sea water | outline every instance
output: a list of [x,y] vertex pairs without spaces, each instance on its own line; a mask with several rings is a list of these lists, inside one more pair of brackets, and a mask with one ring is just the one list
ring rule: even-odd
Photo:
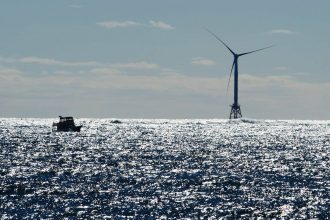
[[265,218],[305,218],[326,218],[330,216],[330,121],[306,121],[238,120],[122,120],[121,124],[111,123],[111,119],[76,119],[76,124],[83,125],[82,131],[78,133],[51,132],[51,123],[57,119],[0,119],[0,219],[107,219],[176,219]]

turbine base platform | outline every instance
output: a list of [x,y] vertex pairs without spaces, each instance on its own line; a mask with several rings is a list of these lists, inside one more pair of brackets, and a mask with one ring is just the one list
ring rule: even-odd
[[241,118],[242,116],[240,106],[238,105],[233,104],[232,106],[231,104],[231,110],[229,119],[234,119]]

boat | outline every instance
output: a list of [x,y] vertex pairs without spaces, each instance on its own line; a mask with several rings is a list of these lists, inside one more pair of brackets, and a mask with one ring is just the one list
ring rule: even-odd
[[117,120],[111,120],[110,124],[111,123],[116,124],[121,124],[122,122],[121,121],[116,119]]
[[73,117],[65,117],[59,116],[60,120],[58,123],[53,122],[52,127],[52,131],[57,132],[80,132],[82,126],[77,126],[75,125]]

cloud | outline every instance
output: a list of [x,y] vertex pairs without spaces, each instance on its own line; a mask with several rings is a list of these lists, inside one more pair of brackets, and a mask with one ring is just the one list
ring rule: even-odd
[[124,63],[111,64],[109,63],[104,63],[93,61],[83,61],[73,62],[58,60],[50,58],[37,57],[33,56],[27,56],[29,57],[17,58],[8,58],[0,57],[0,62],[9,63],[21,63],[25,64],[46,65],[60,66],[69,67],[108,67],[120,69],[155,69],[159,68],[159,64],[152,63],[145,61],[136,62]]
[[311,74],[307,72],[294,72],[296,73],[292,73],[292,75],[299,76],[307,76]]
[[104,22],[98,22],[97,24],[98,26],[110,29],[115,28],[117,28],[132,27],[137,26],[142,26],[143,24],[137,22],[131,21],[121,21],[123,22],[117,21],[106,21]]
[[[28,74],[16,69],[2,67],[0,71],[1,84],[16,83],[23,83],[22,87],[32,87],[40,86],[47,92],[48,88],[54,87],[59,88],[65,87],[72,88],[72,84],[84,91],[84,88],[102,89],[138,90],[150,92],[153,91],[163,91],[180,94],[204,94],[212,96],[225,95],[225,90],[228,78],[227,76],[222,77],[208,76],[199,76],[180,73],[174,70],[170,71],[159,67],[159,65],[143,61],[123,64],[115,64],[104,66],[95,66],[90,69],[80,70],[58,70],[45,74],[41,73],[37,74]],[[300,91],[302,95],[307,92],[317,96],[318,92],[322,93],[330,89],[330,85],[326,83],[318,83],[299,82],[294,75],[279,75],[258,76],[247,74],[240,74],[240,89],[244,95],[250,92],[261,92],[261,94],[280,93],[287,92],[288,94]],[[153,70],[153,74],[140,72],[136,75],[135,69]]]
[[102,68],[95,68],[90,70],[90,74],[93,75],[95,74],[97,76],[103,76],[118,75],[123,73],[120,70],[109,67],[104,67]]
[[279,66],[274,68],[276,69],[274,70],[280,71],[284,71],[288,70],[288,68],[284,66]]
[[170,25],[164,22],[160,21],[156,21],[150,20],[149,22],[151,26],[156,28],[168,30],[173,29],[175,28]]
[[190,92],[188,93],[192,93],[207,94],[212,95],[216,94],[219,89],[219,85],[225,84],[224,80],[214,77],[192,77],[184,74],[173,72],[161,72],[156,74],[150,75],[143,74],[135,75],[130,75],[113,72],[113,69],[95,69],[90,72],[94,73],[101,73],[104,77],[100,80],[96,78],[90,81],[88,85],[89,87],[98,88],[108,88],[126,90],[141,90],[150,92],[153,91],[163,91],[180,94]]
[[278,34],[291,35],[297,33],[293,31],[288,29],[274,29],[270,31],[267,33],[274,34]]
[[[113,64],[108,64],[97,62],[67,62],[46,58],[27,57],[19,59],[3,58],[2,60],[13,62],[38,64],[39,65],[56,65],[63,68],[55,70],[53,72],[29,74],[17,69],[4,67],[0,66],[0,73],[1,83],[12,82],[25,82],[27,87],[37,84],[42,85],[59,86],[67,85],[74,84],[81,88],[87,87],[96,89],[100,88],[123,89],[125,90],[136,89],[147,91],[166,91],[177,92],[206,94],[214,96],[214,95],[225,94],[225,90],[228,77],[199,76],[179,73],[175,70],[171,70],[161,67],[157,64],[145,61]],[[258,76],[247,74],[240,74],[240,89],[242,92],[247,91],[263,91],[266,95],[270,87],[280,92],[287,91],[291,91],[295,88],[308,91],[312,89],[323,88],[325,84],[320,85],[304,82],[299,82],[296,75],[279,75]],[[214,65],[205,58],[198,57],[193,60],[199,65]],[[83,68],[75,70],[64,68],[72,65],[75,65]],[[138,71],[136,70],[148,70],[148,72]]]
[[[1,58],[2,61],[34,64],[41,65],[54,65],[62,68],[45,73],[42,71],[38,73],[30,74],[22,70],[0,66],[0,83],[6,85],[10,82],[15,84],[20,83],[24,83],[26,87],[30,87],[41,86],[47,90],[48,86],[62,87],[66,85],[75,85],[80,88],[91,88],[98,89],[102,88],[121,89],[125,90],[136,89],[146,91],[167,91],[183,93],[190,93],[205,94],[213,96],[224,94],[228,78],[227,76],[222,77],[206,76],[199,76],[180,73],[174,70],[163,68],[156,64],[145,61],[124,63],[110,64],[98,62],[69,62],[46,58],[28,57],[18,59],[8,58]],[[310,91],[317,91],[321,94],[327,94],[327,89],[330,89],[328,83],[319,83],[299,82],[299,75],[292,74],[288,75],[272,75],[258,76],[247,74],[240,74],[240,89],[242,93],[246,92],[261,91],[265,94],[269,94],[272,89],[272,93],[293,93],[300,90],[301,94],[310,93],[317,96],[317,92]],[[208,65],[213,62],[205,62],[206,58],[197,57],[192,61],[196,61],[198,65]],[[82,68],[72,69],[65,68],[74,65]]]
[[16,69],[12,68],[8,68],[0,67],[0,77],[1,81],[15,81],[21,78],[22,72]]
[[192,58],[194,59],[190,62],[193,64],[198,65],[208,66],[212,66],[216,65],[216,62],[210,59],[205,58],[201,57],[196,57],[198,58]]
[[[21,89],[31,90],[40,89],[44,94],[53,92],[51,88],[63,91],[70,91],[75,88],[82,91],[86,89],[100,90],[104,89],[119,90],[137,90],[149,92],[156,91],[168,92],[174,94],[178,94],[195,93],[212,95],[219,94],[219,85],[225,85],[227,79],[223,79],[215,77],[194,77],[172,71],[164,71],[157,66],[151,65],[145,62],[139,63],[132,63],[104,67],[98,67],[83,71],[57,70],[46,74],[40,73],[29,74],[17,70],[7,69],[0,70],[0,89],[2,84],[12,85],[12,91],[14,91],[18,83],[21,85],[17,86]],[[120,68],[127,69],[129,72],[131,68],[150,68],[155,70],[154,74],[146,74],[142,73],[138,74],[128,74],[120,70]],[[22,78],[18,82],[16,78]]]
[[53,59],[37,57],[29,56],[31,57],[26,57],[19,59],[18,58],[18,62],[30,64],[35,64],[48,65],[52,65],[69,66],[96,66],[103,65],[99,63],[94,61],[78,62],[71,62],[61,61]]
[[8,58],[0,57],[0,62],[11,63],[18,63],[31,64],[46,65],[50,65],[69,66],[77,66],[75,67],[82,66],[99,66],[104,64],[101,64],[101,63],[93,61],[75,62],[71,62],[58,60],[49,58],[38,57],[34,56],[27,56],[29,57],[17,58]]
[[136,62],[120,64],[111,64],[110,66],[114,68],[117,68],[122,69],[120,68],[127,69],[155,69],[159,68],[159,65],[157,64],[151,63],[144,61],[140,61],[142,62]]
[[132,21],[107,21],[95,23],[101,27],[110,29],[117,28],[137,27],[148,27],[161,29],[165,30],[169,30],[174,29],[174,27],[162,21],[158,21],[150,20],[149,23],[143,23]]
[[289,75],[283,75],[277,76],[272,75],[262,76],[258,76],[247,74],[241,74],[240,77],[241,84],[243,84],[243,88],[253,89],[256,88],[264,88],[276,86],[277,87],[289,87],[295,82],[295,78],[293,76]]
[[[99,102],[105,105],[106,109],[110,108],[109,100],[114,103],[110,106],[122,105],[124,100],[132,100],[129,106],[151,104],[145,97],[156,97],[157,101],[164,103],[163,107],[154,107],[157,112],[162,113],[164,107],[170,105],[175,107],[185,102],[198,106],[208,98],[209,102],[202,108],[205,109],[217,100],[221,106],[227,106],[232,99],[231,88],[230,95],[226,99],[226,86],[228,77],[207,76],[201,75],[199,76],[181,73],[174,70],[164,70],[165,68],[153,68],[152,74],[141,71],[137,75],[135,70],[121,66],[97,66],[90,69],[76,70],[69,70],[65,68],[45,73],[30,72],[12,68],[0,67],[0,91],[3,95],[0,100],[12,103],[5,106],[13,106],[11,110],[20,109],[14,106],[18,106],[31,109],[34,113],[37,105],[54,106],[44,108],[51,109],[55,108],[53,114],[60,109],[66,108],[68,103],[76,102],[74,106],[92,106]],[[269,75],[259,76],[248,74],[240,74],[240,96],[242,104],[249,103],[249,107],[258,106],[255,115],[261,114],[260,118],[269,115],[276,117],[294,117],[299,111],[300,117],[310,116],[314,118],[315,109],[319,110],[321,114],[315,114],[315,117],[326,117],[329,106],[324,100],[329,100],[327,95],[330,88],[330,83],[322,82],[310,82],[300,81],[298,76],[290,75]],[[82,108],[85,115],[95,108]],[[168,102],[168,97],[179,97],[175,100]],[[227,108],[223,107],[221,111],[227,112]],[[25,110],[16,114],[26,114]],[[78,108],[72,106],[73,112]],[[179,108],[173,113],[180,112]],[[292,111],[292,114],[287,112],[288,109]],[[128,67],[135,63],[128,63]],[[125,107],[118,107],[121,111]],[[131,114],[136,112],[130,109]],[[139,100],[136,104],[133,100]],[[187,101],[192,97],[191,102]],[[151,116],[153,111],[150,111]]]

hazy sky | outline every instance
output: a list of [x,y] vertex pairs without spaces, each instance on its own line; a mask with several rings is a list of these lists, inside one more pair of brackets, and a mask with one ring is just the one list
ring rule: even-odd
[[60,115],[72,115],[76,117],[145,118],[228,118],[233,98],[232,84],[226,96],[226,87],[232,62],[232,54],[203,28],[208,28],[218,35],[236,52],[244,52],[275,44],[276,47],[239,58],[239,101],[244,117],[260,119],[330,119],[330,12],[330,1],[324,0],[248,0],[227,1],[219,0],[72,0],[31,0],[27,1],[3,0],[0,4],[0,117],[56,117]]

